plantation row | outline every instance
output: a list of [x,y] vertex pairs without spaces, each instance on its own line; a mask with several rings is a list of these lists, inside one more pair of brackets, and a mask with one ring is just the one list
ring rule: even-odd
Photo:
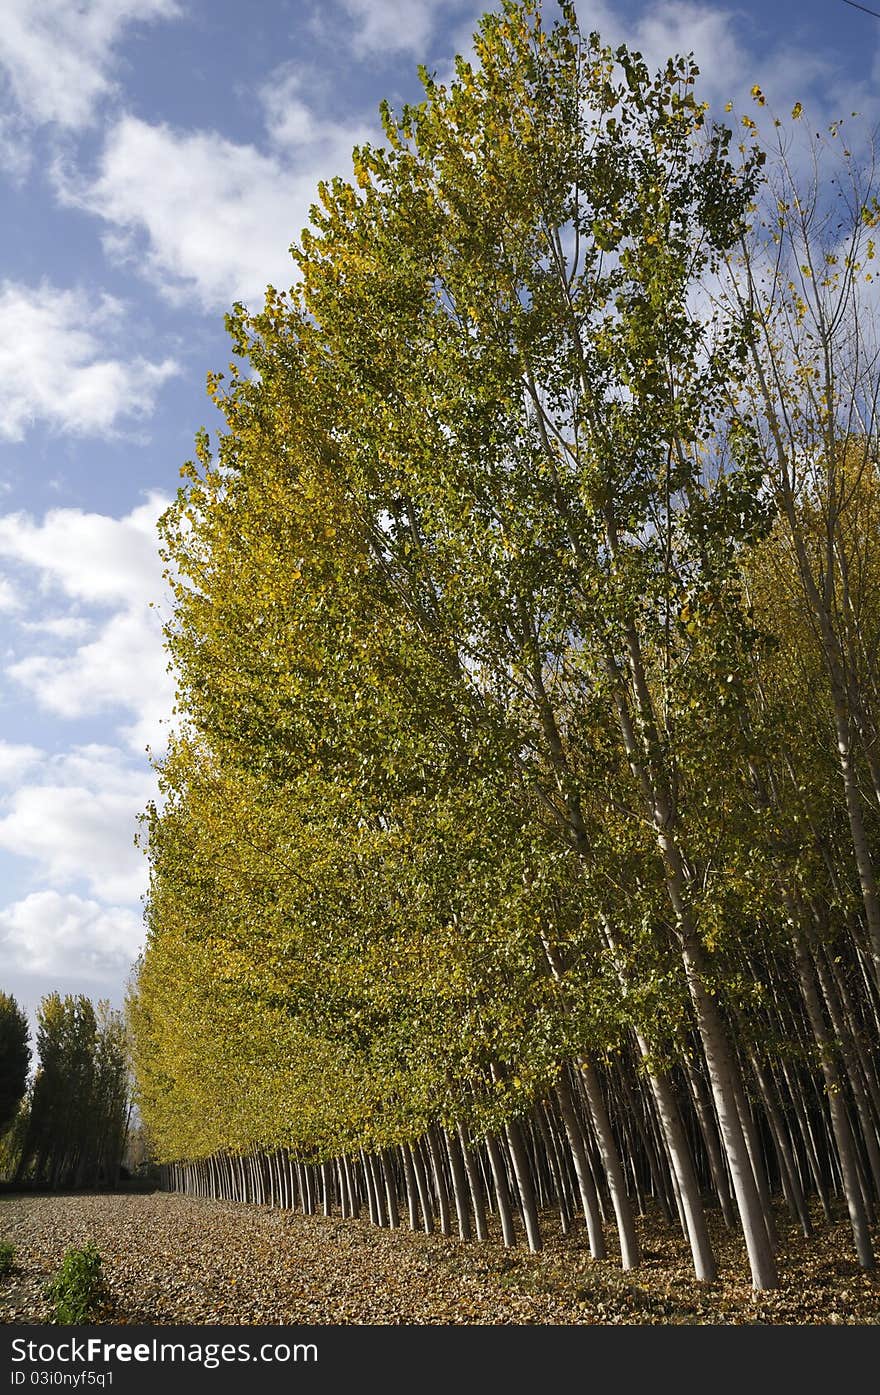
[[[880,1185],[880,562],[879,353],[871,301],[877,204],[857,131],[816,136],[799,111],[774,125],[758,87],[736,130],[710,123],[692,59],[675,58],[653,75],[639,56],[580,33],[571,7],[548,33],[532,0],[512,0],[482,22],[474,54],[446,87],[424,73],[425,101],[383,116],[386,145],[355,150],[353,181],[323,184],[296,256],[297,286],[228,319],[237,360],[209,388],[227,423],[214,452],[206,432],[161,528],[175,608],[165,633],[178,680],[178,729],[159,768],[162,798],[144,819],[151,866],[147,945],[129,1008],[140,1108],[171,1186],[368,1209],[380,1223],[399,1210],[479,1235],[491,1207],[509,1244],[517,1214],[534,1249],[541,1205],[555,1205],[566,1226],[582,1213],[597,1255],[603,1216],[616,1222],[624,1267],[638,1263],[632,1211],[649,1197],[684,1229],[700,1279],[716,1274],[704,1208],[741,1227],[755,1289],[779,1283],[773,1197],[782,1196],[803,1229],[843,1196],[859,1261],[870,1270]],[[758,125],[778,143],[766,157]]]
[[32,1079],[28,1080],[31,1053],[27,1018],[10,995],[0,992],[0,1075],[3,1085],[5,1119],[0,1114],[0,1179],[54,1190],[118,1184],[129,1135],[130,1109],[130,1072],[123,1014],[110,1010],[107,1001],[94,1006],[85,995],[46,994],[37,1011],[37,1060]]
[[[237,1155],[220,1153],[194,1162],[165,1164],[160,1171],[163,1189],[185,1194],[354,1218],[365,1208],[373,1225],[397,1228],[404,1213],[411,1229],[481,1241],[488,1237],[487,1212],[495,1212],[504,1245],[516,1246],[519,1225],[532,1251],[542,1247],[540,1213],[556,1210],[563,1235],[569,1234],[579,1213],[585,1219],[592,1258],[606,1258],[604,1226],[616,1220],[624,1269],[639,1265],[639,1247],[633,1223],[632,1200],[641,1214],[654,1201],[668,1222],[680,1223],[683,1233],[700,1222],[688,1211],[649,1095],[642,1094],[639,1077],[627,1080],[621,1067],[602,1084],[590,1067],[581,1070],[561,1077],[552,1097],[533,1106],[526,1116],[508,1121],[502,1132],[474,1141],[463,1122],[454,1130],[435,1126],[420,1139],[374,1154],[345,1155],[317,1165],[299,1161],[285,1150]],[[752,1154],[766,1194],[780,1190],[806,1238],[813,1232],[808,1197],[817,1196],[827,1221],[844,1185],[820,1091],[797,1072],[786,1071],[785,1110],[776,1091],[762,1096],[763,1110],[745,1115]],[[735,1225],[734,1208],[707,1086],[690,1071],[690,1106],[682,1115],[696,1171],[697,1195],[712,1194],[728,1226]],[[859,1180],[870,1209],[879,1178],[875,1143],[868,1169]],[[704,1228],[698,1252],[706,1257],[700,1277],[709,1281],[715,1273]],[[754,1084],[769,1089],[767,1071]],[[686,1199],[692,1209],[695,1197],[692,1183]],[[616,1129],[603,1103],[610,1100]]]

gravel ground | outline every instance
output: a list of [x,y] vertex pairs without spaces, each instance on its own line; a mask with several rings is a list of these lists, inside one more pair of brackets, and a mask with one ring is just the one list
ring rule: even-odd
[[725,1278],[708,1289],[693,1282],[682,1241],[651,1220],[639,1220],[646,1263],[626,1276],[614,1261],[592,1262],[582,1227],[565,1239],[548,1219],[546,1249],[539,1255],[504,1250],[498,1242],[465,1245],[455,1239],[376,1229],[366,1222],[307,1216],[265,1207],[201,1200],[156,1192],[151,1194],[0,1195],[0,1237],[15,1244],[15,1269],[0,1278],[0,1322],[46,1324],[50,1313],[42,1291],[69,1246],[94,1241],[102,1256],[109,1297],[99,1322],[142,1324],[360,1324],[817,1323],[880,1323],[880,1282],[856,1267],[843,1221],[806,1243],[789,1232],[784,1241],[784,1287],[757,1299],[749,1289],[740,1245],[721,1235],[716,1236]]

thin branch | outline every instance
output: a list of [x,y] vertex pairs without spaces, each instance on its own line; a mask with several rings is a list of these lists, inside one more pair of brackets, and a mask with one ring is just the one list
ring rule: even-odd
[[848,4],[850,7],[855,8],[874,17],[880,18],[880,12],[875,11],[857,3],[856,0],[844,0],[844,3]]

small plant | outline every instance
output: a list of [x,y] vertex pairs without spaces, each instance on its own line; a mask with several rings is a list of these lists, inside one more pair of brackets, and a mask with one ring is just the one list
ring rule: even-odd
[[58,1324],[87,1324],[94,1316],[105,1291],[103,1278],[101,1257],[95,1245],[90,1243],[81,1248],[72,1248],[67,1251],[57,1274],[44,1291],[46,1296],[53,1304],[52,1321]]
[[0,1244],[0,1276],[9,1273],[13,1266],[15,1250],[13,1245],[7,1241],[2,1241]]

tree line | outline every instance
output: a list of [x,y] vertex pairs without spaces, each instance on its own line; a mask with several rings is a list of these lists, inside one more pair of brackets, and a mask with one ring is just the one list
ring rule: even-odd
[[38,1061],[32,1080],[27,1079],[31,1053],[27,1019],[11,996],[0,992],[0,1106],[0,1171],[13,1183],[54,1189],[117,1185],[129,1131],[130,1097],[128,1052],[124,1017],[103,1001],[96,1007],[84,995],[47,994],[38,1008],[36,1039]]
[[140,1106],[172,1187],[356,1214],[483,1238],[492,1213],[505,1242],[541,1246],[540,1208],[555,1206],[564,1230],[582,1213],[596,1257],[613,1220],[624,1268],[640,1262],[634,1211],[655,1203],[686,1235],[700,1279],[716,1277],[706,1207],[740,1228],[755,1289],[778,1283],[777,1198],[806,1234],[844,1202],[860,1264],[870,1269],[880,1178],[878,801],[878,348],[871,304],[877,201],[867,164],[838,124],[816,137],[796,106],[765,150],[751,114],[728,126],[710,119],[692,56],[650,71],[640,55],[581,32],[571,5],[549,30],[533,0],[513,0],[488,16],[448,85],[422,70],[423,101],[382,113],[386,144],[355,149],[353,179],[325,182],[295,254],[297,285],[227,319],[236,360],[208,386],[227,423],[214,452],[205,432],[161,529],[175,603],[166,639],[178,678],[179,730],[159,768],[162,799],[145,816],[151,870],[147,948],[129,1006]]

